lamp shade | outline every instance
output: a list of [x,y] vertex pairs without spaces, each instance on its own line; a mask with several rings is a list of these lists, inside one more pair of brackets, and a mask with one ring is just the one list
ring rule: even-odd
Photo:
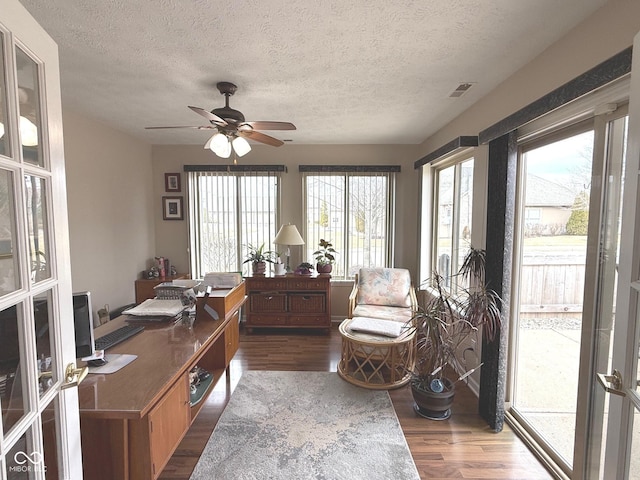
[[21,142],[23,146],[38,146],[38,129],[36,125],[24,116],[20,116],[19,121],[19,125],[21,137]]
[[295,225],[289,224],[285,224],[287,225],[282,225],[274,240],[274,244],[283,245],[304,245],[305,243]]
[[236,137],[232,142],[235,151],[237,155],[241,157],[250,151],[251,151],[251,147],[247,140],[241,137]]
[[231,153],[231,144],[227,136],[219,132],[215,134],[205,143],[204,148],[209,149],[218,156],[224,158],[228,158]]
[[216,133],[211,137],[211,141],[210,148],[213,150],[221,149],[225,149],[229,142],[228,138],[224,134],[220,133]]

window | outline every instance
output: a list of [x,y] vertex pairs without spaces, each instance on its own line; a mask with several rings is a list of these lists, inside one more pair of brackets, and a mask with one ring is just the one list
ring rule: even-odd
[[445,278],[445,285],[450,286],[450,278],[459,268],[471,244],[473,181],[474,158],[440,167],[435,167],[433,178],[434,192],[435,217],[433,221],[433,238],[432,242],[434,255],[432,261],[433,269]]
[[305,238],[308,258],[313,260],[313,254],[321,238],[330,241],[339,254],[331,274],[334,279],[350,279],[363,267],[389,267],[393,265],[393,236],[395,185],[395,173],[400,171],[400,167],[299,166],[303,174],[304,190]]
[[196,278],[202,278],[206,272],[225,271],[243,271],[249,274],[249,266],[243,263],[249,245],[258,246],[264,244],[266,250],[274,250],[273,240],[277,232],[280,201],[280,174],[285,166],[228,166],[185,166],[188,176],[190,255],[192,275]]

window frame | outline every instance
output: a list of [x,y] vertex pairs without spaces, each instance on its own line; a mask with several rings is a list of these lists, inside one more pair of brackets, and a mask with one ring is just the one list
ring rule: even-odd
[[[351,220],[350,207],[351,203],[349,180],[355,177],[385,177],[387,181],[386,189],[387,203],[384,207],[386,219],[386,224],[383,229],[385,233],[386,247],[384,253],[384,264],[375,266],[382,267],[394,267],[395,231],[396,213],[395,208],[397,175],[401,170],[401,166],[366,166],[344,165],[300,165],[299,170],[302,176],[302,195],[303,237],[308,244],[312,235],[309,230],[308,199],[308,178],[317,176],[340,177],[344,179],[344,194],[343,198],[345,207],[343,211],[343,233],[340,243],[334,239],[327,239],[335,245],[341,243],[344,247],[336,248],[338,252],[336,263],[340,266],[332,272],[332,281],[351,281],[357,272],[349,272],[349,265],[351,256],[350,249],[351,242],[348,233]],[[316,251],[317,245],[306,245],[308,252]],[[339,271],[344,272],[338,276]]]
[[[196,278],[202,278],[206,272],[207,268],[203,266],[201,253],[202,239],[200,235],[201,227],[199,222],[200,212],[195,210],[200,203],[201,194],[195,187],[195,181],[203,174],[207,174],[219,176],[227,176],[234,179],[236,195],[234,201],[235,209],[232,221],[237,235],[235,250],[236,263],[235,270],[245,275],[250,274],[250,266],[244,262],[249,244],[257,246],[264,242],[266,251],[275,251],[276,247],[273,242],[280,224],[282,196],[282,174],[287,168],[283,165],[185,165],[184,170],[187,175],[189,256],[192,275]],[[273,222],[269,227],[266,238],[256,238],[243,243],[246,222],[242,221],[246,195],[240,191],[243,184],[243,178],[269,176],[275,178],[275,195],[273,201],[275,208]]]
[[[451,212],[451,231],[449,235],[451,242],[449,269],[447,273],[452,280],[457,269],[453,267],[459,264],[460,258],[464,256],[464,251],[460,251],[460,214],[461,176],[462,165],[471,162],[472,166],[469,184],[471,188],[471,202],[469,210],[470,220],[469,245],[472,245],[471,234],[474,229],[473,220],[474,202],[473,193],[475,189],[474,181],[477,165],[474,149],[469,149],[437,162],[431,164],[429,170],[431,193],[431,216],[429,241],[431,254],[429,259],[432,272],[443,273],[439,271],[438,245],[439,233],[439,226],[440,174],[446,170],[453,168],[453,188]],[[446,285],[457,289],[459,285],[446,283]]]

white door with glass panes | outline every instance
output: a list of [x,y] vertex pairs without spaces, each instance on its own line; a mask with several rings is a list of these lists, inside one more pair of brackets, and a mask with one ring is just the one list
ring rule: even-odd
[[0,11],[0,411],[0,479],[32,479],[55,478],[77,480],[82,479],[82,461],[80,441],[77,382],[81,376],[75,367],[75,354],[70,264],[58,54],[57,46],[17,0],[2,0]]
[[617,287],[614,317],[615,327],[609,337],[595,336],[595,345],[606,359],[600,368],[593,372],[592,411],[586,436],[588,447],[586,458],[585,478],[640,479],[640,376],[638,368],[640,324],[640,223],[638,216],[640,205],[640,33],[635,36],[630,93],[628,134],[622,210],[621,216],[619,260],[616,265],[617,277]]

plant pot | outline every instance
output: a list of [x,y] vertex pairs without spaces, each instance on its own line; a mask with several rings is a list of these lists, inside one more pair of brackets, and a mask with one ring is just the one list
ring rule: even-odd
[[255,275],[264,275],[266,271],[266,262],[253,262],[252,265],[252,273]]
[[322,264],[318,263],[316,266],[316,271],[320,274],[328,274],[332,272],[332,264]]
[[446,389],[440,393],[435,392],[416,387],[413,382],[411,385],[411,390],[414,400],[414,410],[420,415],[426,418],[434,420],[444,420],[449,418],[451,414],[451,407],[453,403],[455,392],[455,385],[447,378],[442,379]]

